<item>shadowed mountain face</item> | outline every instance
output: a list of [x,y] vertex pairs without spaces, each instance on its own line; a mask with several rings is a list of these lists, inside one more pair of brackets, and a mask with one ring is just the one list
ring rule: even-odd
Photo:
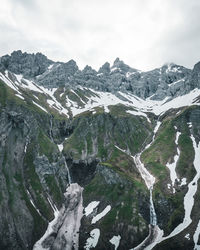
[[106,62],[97,72],[88,65],[81,72],[73,59],[66,63],[52,61],[40,53],[32,54],[16,51],[0,58],[0,225],[0,249],[14,250],[31,249],[37,250],[46,249],[56,250],[61,249],[145,249],[198,249],[200,230],[200,189],[199,185],[200,143],[200,66],[198,62],[192,70],[173,64],[169,64],[148,72],[142,72],[127,65],[117,57],[112,66]]

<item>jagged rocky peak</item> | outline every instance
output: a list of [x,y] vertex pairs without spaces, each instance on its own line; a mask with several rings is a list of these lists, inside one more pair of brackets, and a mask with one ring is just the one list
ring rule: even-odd
[[101,73],[105,74],[109,74],[110,72],[110,63],[106,62],[106,63],[102,65],[99,69],[98,73],[101,74]]
[[[66,63],[63,64],[64,68],[66,73],[72,75],[77,71],[79,70],[79,69],[76,63],[72,58],[71,60],[70,60]],[[60,64],[60,67],[62,67],[62,64]]]
[[130,66],[126,64],[121,60],[117,57],[114,62],[112,68],[111,66],[111,71],[115,71],[117,70],[124,73],[130,72],[134,72],[139,71],[135,69],[130,67]]
[[165,63],[161,68],[162,70],[164,70],[162,71],[167,73],[171,71],[172,72],[178,72],[180,70],[180,66],[175,64],[176,63],[170,62],[169,63]]
[[200,72],[200,61],[194,65],[193,72],[198,72],[196,71]]
[[24,53],[20,50],[19,50],[12,52],[11,55],[6,55],[0,58],[0,66],[1,70],[8,70],[16,74],[23,74],[24,77],[28,78],[32,78],[44,73],[47,69],[53,62],[54,61],[49,60],[46,56],[41,53],[31,54],[24,52]]
[[164,73],[169,74],[185,75],[187,75],[192,72],[191,71],[191,70],[180,65],[178,65],[174,63],[168,63],[164,64],[161,68],[160,67],[161,73],[166,74]]
[[87,65],[83,70],[79,70],[78,66],[74,60],[70,60],[67,62],[53,62],[41,53],[32,54],[24,53],[20,51],[15,51],[10,55],[6,55],[0,58],[0,71],[8,70],[9,71],[16,74],[22,74],[24,78],[27,78],[33,80],[38,84],[48,88],[54,88],[62,86],[73,88],[78,85],[101,91],[116,93],[119,91],[126,93],[130,93],[145,99],[149,97],[156,100],[161,100],[168,96],[173,98],[187,93],[194,88],[200,88],[199,72],[200,65],[196,64],[193,71],[182,66],[172,63],[166,63],[161,67],[147,72],[143,72],[131,67],[118,58],[115,59],[113,65],[111,65],[107,62],[101,66],[98,72],[91,67]]
[[82,71],[83,74],[96,74],[97,73],[96,70],[95,70],[90,66],[86,65]]
[[37,83],[46,87],[51,87],[49,88],[63,86],[70,81],[71,78],[79,69],[75,61],[73,60],[69,60],[68,62],[64,63],[55,63],[51,69],[49,71],[49,69],[43,74],[37,77]]
[[184,82],[189,78],[191,74],[191,70],[179,65],[173,63],[169,63],[164,65],[160,68],[160,75],[159,80],[160,78],[160,83],[162,86],[165,85],[170,85],[166,88],[170,87],[173,83],[173,90],[170,89],[170,92],[172,91],[173,93],[174,89],[175,88],[180,89],[180,88],[182,84],[182,89],[184,86]]
[[196,88],[194,87],[200,88],[200,62],[199,62],[195,64],[193,69],[192,71],[191,78],[191,82],[194,88]]

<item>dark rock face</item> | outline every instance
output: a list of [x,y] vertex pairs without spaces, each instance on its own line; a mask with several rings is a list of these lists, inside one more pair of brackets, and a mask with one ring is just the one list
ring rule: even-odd
[[78,69],[78,66],[77,66],[75,61],[71,60],[69,62],[65,63],[56,63],[53,65],[51,70],[48,70],[43,74],[39,76],[38,75],[37,81],[39,84],[49,88],[63,86],[69,82],[71,78],[75,73]]
[[32,54],[24,53],[20,50],[16,51],[15,51],[9,56],[7,55],[0,58],[0,62],[1,66],[0,69],[6,70],[6,69],[16,74],[23,74],[25,78],[33,78],[44,73],[47,69],[49,65],[53,63],[51,60],[47,59],[47,57],[40,53]]
[[200,88],[200,62],[199,62],[196,64],[195,65],[192,71],[191,79],[192,87],[195,88],[195,87]]
[[[58,152],[54,151],[54,155],[57,159],[56,163],[51,163],[47,157],[39,153],[41,145],[37,140],[38,136],[38,128],[41,131],[44,124],[48,124],[48,117],[37,117],[26,109],[18,106],[7,106],[6,109],[1,109],[0,116],[0,179],[0,221],[1,225],[0,232],[0,249],[31,249],[36,240],[42,236],[48,221],[53,218],[53,213],[48,201],[47,197],[55,201],[56,206],[60,207],[62,203],[62,186],[66,187],[68,182],[67,179],[67,172],[64,166],[63,159]],[[51,183],[54,183],[54,191],[51,187]],[[40,118],[43,122],[41,127]],[[33,207],[35,206],[39,209],[37,210]]]
[[[26,138],[28,132],[28,128],[21,119],[22,117],[21,115],[14,112],[4,112],[0,114],[1,118],[1,122],[0,129],[1,133],[0,144],[0,156],[1,188],[1,192],[0,221],[1,225],[0,234],[0,249],[25,249],[26,247],[31,245],[31,238],[30,233],[33,229],[33,219],[31,215],[26,206],[24,206],[24,201],[21,200],[21,196],[18,190],[14,190],[17,184],[17,179],[15,183],[11,182],[11,176],[16,176],[19,172],[21,167],[21,163],[23,159],[24,143],[25,143],[24,138]],[[17,214],[16,215],[15,220],[13,217],[13,213]],[[18,228],[18,232],[16,232],[16,228]]]
[[68,165],[70,170],[72,180],[74,181],[72,182],[78,183],[82,186],[84,186],[88,184],[93,178],[96,170],[97,162],[95,160],[89,163],[86,160],[86,162],[79,160],[81,161],[77,161],[73,162],[72,160],[68,159],[67,162]]
[[98,72],[99,74],[103,73],[101,74],[109,74],[110,72],[110,65],[107,61],[103,66],[101,66]]
[[74,88],[78,85],[95,89],[95,90],[112,92],[113,93],[120,91],[127,93],[131,93],[144,99],[149,97],[156,100],[161,100],[168,96],[175,97],[189,92],[189,91],[197,86],[196,84],[191,85],[190,80],[191,70],[185,68],[181,66],[173,64],[165,65],[163,67],[147,72],[141,72],[128,66],[122,61],[117,58],[111,68],[109,63],[105,63],[97,72],[87,65],[82,71],[75,67],[73,73],[69,74],[67,70],[60,72],[58,77],[56,72],[59,68],[54,70],[48,74],[38,78],[38,83],[47,86],[55,87],[58,86],[65,86]]

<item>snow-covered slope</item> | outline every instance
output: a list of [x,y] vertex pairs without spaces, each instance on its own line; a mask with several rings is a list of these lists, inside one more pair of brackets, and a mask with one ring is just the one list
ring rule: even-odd
[[[143,116],[147,118],[149,122],[148,113],[152,113],[158,116],[162,114],[171,109],[177,109],[183,107],[195,105],[200,105],[199,101],[200,93],[200,89],[194,89],[188,94],[171,99],[170,97],[166,97],[164,100],[158,101],[152,100],[149,98],[145,100],[131,94],[122,93],[120,91],[115,94],[107,92],[100,92],[90,88],[84,88],[80,86],[73,90],[68,90],[61,88],[56,88],[50,89],[39,86],[32,81],[25,79],[20,75],[12,74],[11,72],[5,71],[6,74],[0,73],[0,79],[11,88],[15,91],[15,95],[22,99],[26,102],[25,98],[24,91],[28,91],[32,94],[33,98],[32,102],[43,110],[48,113],[47,108],[54,109],[60,113],[68,117],[71,115],[75,116],[84,112],[90,111],[94,113],[97,107],[102,107],[105,112],[109,113],[109,106],[117,105],[120,104],[126,106],[126,112],[134,115]],[[43,105],[37,95],[42,93],[44,97]],[[56,95],[56,91],[60,95]]]

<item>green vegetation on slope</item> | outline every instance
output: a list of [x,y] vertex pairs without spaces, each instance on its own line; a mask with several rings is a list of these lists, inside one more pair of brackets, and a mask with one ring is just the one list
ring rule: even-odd
[[82,155],[86,154],[95,156],[104,161],[110,157],[111,151],[113,151],[113,145],[116,145],[124,149],[129,149],[132,154],[134,154],[140,151],[144,142],[146,137],[148,137],[152,129],[146,120],[140,117],[136,117],[132,115],[125,113],[118,117],[111,112],[110,114],[100,113],[93,115],[89,112],[84,113],[74,118],[72,124],[75,129],[69,139],[65,142],[64,149],[64,153],[69,153],[72,157],[76,159],[80,159]]
[[62,203],[63,199],[63,195],[58,185],[58,184],[55,179],[55,176],[51,175],[46,175],[45,178],[46,183],[48,186],[50,195],[52,196],[53,200],[55,203],[60,205]]
[[105,180],[102,174],[97,173],[94,178],[84,189],[83,196],[84,200],[84,204],[88,204],[91,200],[99,200],[105,205],[111,204],[112,209],[104,218],[100,220],[100,226],[103,230],[104,233],[112,231],[114,226],[121,222],[125,222],[131,225],[132,223],[136,227],[142,227],[146,224],[147,225],[142,217],[138,216],[139,207],[138,206],[138,200],[141,191],[145,197],[147,194],[147,190],[142,189],[138,188],[135,184],[128,181],[123,177],[119,177],[125,181],[119,182],[115,182],[112,177],[113,183],[108,184]]
[[35,197],[35,203],[41,214],[49,220],[51,220],[53,216],[52,211],[47,202],[45,198],[45,196],[43,192],[43,188],[41,184],[38,176],[36,172],[35,171],[35,167],[33,162],[34,160],[34,151],[35,145],[36,144],[32,143],[28,145],[26,154],[24,159],[25,175],[27,183],[29,184],[34,191]]
[[52,142],[51,141],[40,129],[39,131],[38,138],[39,148],[39,152],[42,156],[44,154],[49,160],[51,162],[53,161],[54,155],[57,151],[58,152],[57,146]]

